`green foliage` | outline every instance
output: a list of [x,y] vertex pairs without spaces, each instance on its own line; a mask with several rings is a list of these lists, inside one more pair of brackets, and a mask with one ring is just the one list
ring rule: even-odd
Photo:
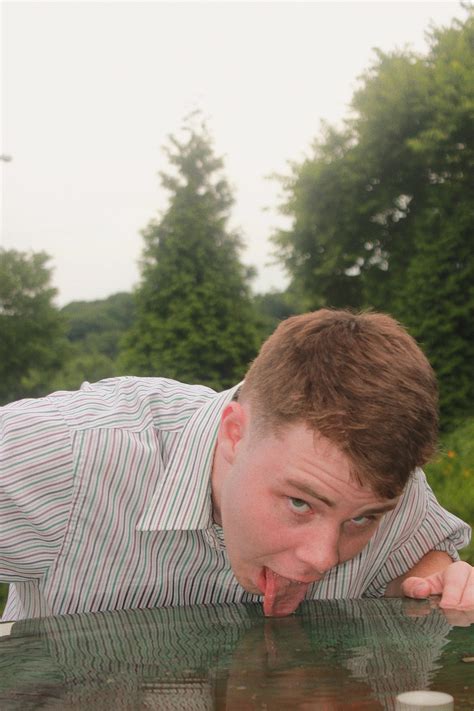
[[67,328],[66,332],[69,343],[63,367],[49,381],[49,390],[75,390],[85,381],[94,382],[101,379],[123,374],[116,362],[121,338],[133,322],[135,310],[133,296],[128,293],[117,293],[105,299],[88,302],[72,302],[63,308],[62,312]]
[[291,316],[302,312],[305,310],[299,302],[296,296],[288,290],[284,292],[279,292],[273,291],[261,294],[258,294],[253,297],[253,303],[256,310],[259,326],[262,341],[271,335],[281,321]]
[[[470,524],[474,527],[474,419],[470,419],[443,439],[439,455],[436,460],[425,467],[428,480],[439,501],[444,507]],[[462,552],[462,557],[474,565],[474,541],[471,541],[471,546]]]
[[282,180],[287,197],[282,211],[293,218],[292,228],[273,236],[280,257],[292,277],[292,289],[300,291],[309,306],[370,307],[389,312],[402,319],[422,343],[437,372],[440,383],[442,424],[445,430],[453,427],[465,416],[473,413],[474,387],[470,371],[474,360],[474,254],[472,247],[474,212],[472,207],[474,91],[474,11],[468,7],[466,21],[453,23],[452,27],[432,31],[428,56],[422,57],[409,52],[377,53],[373,65],[361,79],[361,86],[352,99],[352,114],[340,131],[326,126],[321,139],[313,144],[311,155],[300,164],[293,164],[291,174]]
[[414,252],[406,273],[406,283],[402,292],[398,312],[423,344],[439,376],[442,420],[445,428],[456,426],[465,416],[473,413],[474,383],[472,368],[474,361],[474,253],[472,246],[474,227],[473,193],[472,188],[474,157],[473,133],[474,107],[474,14],[466,24],[434,33],[431,57],[427,62],[431,86],[432,118],[409,144],[416,158],[428,167],[429,187],[425,191],[423,207],[412,222]]
[[311,156],[300,165],[293,163],[291,176],[280,179],[288,199],[281,209],[283,213],[293,218],[292,229],[279,231],[273,239],[281,259],[292,277],[292,289],[300,292],[306,300],[308,308],[319,308],[326,305],[341,307],[360,305],[362,299],[361,286],[353,272],[359,273],[358,258],[366,238],[359,225],[361,217],[357,208],[361,179],[357,162],[353,160],[352,149],[353,139],[349,131],[338,132],[325,125],[322,140],[314,142]]
[[79,389],[82,383],[86,381],[92,382],[122,374],[114,361],[106,355],[96,352],[84,352],[77,348],[72,348],[63,367],[49,382],[49,391],[68,390],[75,390]]
[[7,600],[8,594],[8,584],[2,583],[0,583],[0,615],[2,615]]
[[51,271],[47,265],[49,258],[45,253],[26,254],[13,250],[0,249],[0,403],[5,403],[19,398],[33,396],[43,392],[52,374],[62,363],[65,351],[64,322],[53,303],[56,291],[51,285]]
[[465,200],[452,199],[451,190],[442,185],[439,192],[448,192],[445,202],[441,194],[432,212],[426,211],[416,225],[417,255],[407,268],[407,283],[400,297],[396,311],[424,348],[437,374],[440,388],[440,401],[441,419],[443,430],[450,430],[473,412],[474,390],[473,366],[474,362],[474,262],[472,246],[473,222],[472,209]]
[[143,232],[145,246],[141,268],[142,282],[136,294],[137,318],[125,341],[120,366],[139,375],[161,375],[191,382],[196,381],[218,388],[229,386],[241,378],[250,359],[255,355],[259,340],[255,313],[250,298],[247,269],[239,262],[240,239],[226,228],[232,198],[227,182],[222,176],[222,160],[214,156],[211,140],[204,126],[195,129],[188,120],[183,141],[171,136],[167,155],[175,174],[161,173],[162,184],[170,193],[169,207],[160,220],[152,220]]
[[82,352],[89,353],[99,353],[112,359],[117,357],[119,350],[119,342],[125,331],[129,329],[133,323],[135,312],[134,300],[132,294],[121,292],[112,295],[105,299],[88,302],[81,301],[68,303],[62,310],[62,314],[67,318],[67,334],[69,341],[75,345],[79,345]]

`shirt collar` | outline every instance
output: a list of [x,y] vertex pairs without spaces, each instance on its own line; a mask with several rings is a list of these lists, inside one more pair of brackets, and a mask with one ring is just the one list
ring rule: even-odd
[[144,531],[186,530],[209,529],[212,525],[211,476],[214,452],[222,411],[233,398],[240,385],[236,385],[231,389],[215,395],[194,412],[184,427],[177,445],[165,471],[160,475],[158,484],[151,501],[138,523],[137,530]]

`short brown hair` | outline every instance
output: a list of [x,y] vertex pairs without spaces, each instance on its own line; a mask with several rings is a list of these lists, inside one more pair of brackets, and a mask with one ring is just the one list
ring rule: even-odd
[[380,497],[391,498],[400,494],[413,470],[427,461],[435,452],[438,430],[437,384],[433,369],[415,341],[398,322],[388,315],[370,312],[358,313],[342,310],[323,309],[284,320],[266,341],[251,366],[242,387],[241,400],[249,402],[253,421],[257,428],[277,432],[283,425],[302,422],[334,443],[349,457],[353,465],[353,474],[359,482],[367,482]]

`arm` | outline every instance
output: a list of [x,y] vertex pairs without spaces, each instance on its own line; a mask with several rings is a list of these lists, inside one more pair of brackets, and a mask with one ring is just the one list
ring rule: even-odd
[[49,399],[25,400],[0,408],[0,580],[7,582],[20,582],[41,578],[55,559],[64,538],[73,488],[72,452],[69,431],[62,417]]
[[440,551],[430,551],[414,566],[405,574],[390,582],[386,589],[385,596],[390,597],[405,596],[415,598],[425,598],[431,595],[441,595],[440,607],[463,610],[474,609],[474,568],[467,563],[462,561],[453,562],[448,554]]

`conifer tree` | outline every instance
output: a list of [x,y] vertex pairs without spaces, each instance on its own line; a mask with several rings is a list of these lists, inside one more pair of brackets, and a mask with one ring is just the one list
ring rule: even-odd
[[125,341],[122,361],[131,372],[142,375],[171,377],[186,382],[196,382],[220,389],[238,382],[258,348],[258,331],[249,289],[249,270],[244,267],[239,258],[241,243],[238,235],[227,228],[229,213],[233,201],[229,186],[222,174],[223,160],[214,154],[211,139],[204,124],[195,127],[193,116],[186,120],[183,139],[172,135],[166,153],[174,172],[160,173],[162,184],[170,193],[169,206],[160,219],[151,221],[142,233],[145,241],[141,270],[142,279],[136,293],[137,318]]

